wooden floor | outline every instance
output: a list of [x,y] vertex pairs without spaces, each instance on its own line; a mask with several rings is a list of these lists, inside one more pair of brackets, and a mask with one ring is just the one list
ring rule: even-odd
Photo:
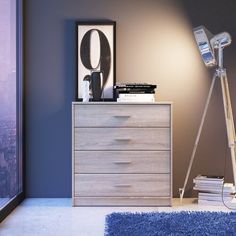
[[163,211],[167,212],[178,211],[225,211],[223,212],[233,211],[221,206],[201,206],[197,204],[195,199],[184,199],[182,205],[178,199],[173,199],[173,207],[71,207],[71,199],[34,199],[27,199],[10,214],[0,225],[0,235],[3,236],[104,236],[105,216],[113,212],[146,212]]

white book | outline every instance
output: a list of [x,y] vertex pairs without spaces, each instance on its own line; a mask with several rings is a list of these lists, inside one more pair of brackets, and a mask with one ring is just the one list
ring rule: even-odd
[[[203,192],[199,192],[198,195],[198,197],[222,197],[222,193],[211,193]],[[223,196],[226,197],[234,197],[234,194],[228,193],[224,193]]]
[[208,185],[194,184],[196,185],[192,188],[195,190],[201,191],[204,192],[221,193],[227,194],[231,193],[235,193],[236,192],[235,187],[232,183],[225,183],[223,188],[223,185],[219,186],[215,185]]
[[209,176],[205,175],[199,175],[195,177],[194,180],[197,181],[211,181],[209,182],[213,181],[220,182],[224,181],[224,177],[222,176],[217,176],[207,175]]
[[155,94],[149,94],[147,93],[143,94],[139,94],[125,93],[121,93],[120,95],[119,93],[119,98],[131,98],[146,99],[153,99],[155,98]]
[[223,186],[222,184],[222,186],[218,186],[206,185],[208,186],[204,185],[197,185],[197,184],[193,187],[196,189],[207,189],[218,190],[222,190]]
[[224,182],[223,181],[221,182],[213,181],[215,182],[211,181],[213,182],[209,181],[194,181],[192,182],[196,185],[210,186],[208,185],[213,186],[223,186]]
[[203,187],[207,188],[211,187],[216,188],[222,188],[223,187],[223,183],[195,183],[196,188],[197,187],[200,187],[205,188]]
[[234,197],[233,195],[229,196],[231,195],[225,196],[225,195],[223,196],[198,196],[198,200],[203,200],[216,201],[220,201],[221,203],[222,199],[225,201],[229,201],[233,199]]
[[[198,191],[205,192],[218,193],[222,193],[222,189],[214,188],[207,188],[193,187],[193,189]],[[235,193],[235,190],[233,189],[225,189],[224,188],[223,193],[233,193],[231,194]]]
[[195,179],[194,177],[193,182],[194,183],[202,183],[211,184],[209,183],[219,184],[224,182],[224,179],[213,180],[209,179]]
[[145,98],[147,99],[142,98],[144,99],[140,98],[141,99],[133,98],[117,98],[117,102],[155,102],[155,99]]
[[198,204],[201,205],[209,205],[218,206],[222,206],[226,205],[227,207],[231,207],[235,209],[236,209],[236,200],[234,197],[232,200],[226,201],[222,202],[224,201],[214,201],[202,200],[198,200]]
[[193,179],[193,183],[199,183],[212,184],[210,183],[215,184],[220,184],[224,182],[224,180],[222,179],[215,180],[205,179]]

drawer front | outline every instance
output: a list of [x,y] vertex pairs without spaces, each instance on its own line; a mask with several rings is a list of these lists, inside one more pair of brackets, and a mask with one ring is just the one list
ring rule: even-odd
[[170,151],[76,151],[75,156],[74,163],[75,173],[170,173]]
[[89,197],[90,196],[124,196],[122,197],[129,196],[170,196],[170,174],[76,174],[74,184],[75,196],[79,197],[85,196]]
[[170,128],[75,128],[74,144],[75,150],[170,150]]
[[171,206],[171,201],[172,203],[171,197],[156,197],[150,196],[152,197],[75,197],[74,200],[74,206]]
[[166,104],[160,105],[149,104],[141,105],[142,104],[135,105],[131,104],[123,105],[115,104],[111,105],[107,104],[102,105],[102,104],[80,105],[76,104],[78,105],[74,105],[74,121],[75,127],[141,127],[145,126],[154,127],[170,127],[170,112],[171,106]]

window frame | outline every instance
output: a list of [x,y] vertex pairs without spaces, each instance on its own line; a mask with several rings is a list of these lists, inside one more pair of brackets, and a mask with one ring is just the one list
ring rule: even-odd
[[16,0],[16,57],[16,81],[17,79],[16,87],[17,91],[16,92],[16,126],[17,134],[16,132],[17,138],[17,160],[21,162],[21,166],[19,162],[18,165],[22,167],[22,169],[18,171],[19,185],[22,188],[19,188],[19,193],[5,204],[0,211],[0,221],[1,223],[25,198],[25,169],[24,140],[24,102],[23,77],[23,47],[23,18],[24,0]]

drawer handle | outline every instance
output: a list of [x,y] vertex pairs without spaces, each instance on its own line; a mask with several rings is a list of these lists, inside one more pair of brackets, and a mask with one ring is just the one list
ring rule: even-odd
[[125,138],[118,138],[113,140],[116,140],[114,141],[123,142],[127,142],[131,141],[131,139]]
[[127,119],[131,117],[130,115],[116,115],[112,117],[120,119],[119,118]]
[[117,164],[119,165],[120,164],[131,164],[133,162],[129,161],[115,161],[112,163]]
[[129,184],[116,184],[118,185],[114,185],[114,187],[119,187],[117,188],[122,187],[131,187],[131,185]]

